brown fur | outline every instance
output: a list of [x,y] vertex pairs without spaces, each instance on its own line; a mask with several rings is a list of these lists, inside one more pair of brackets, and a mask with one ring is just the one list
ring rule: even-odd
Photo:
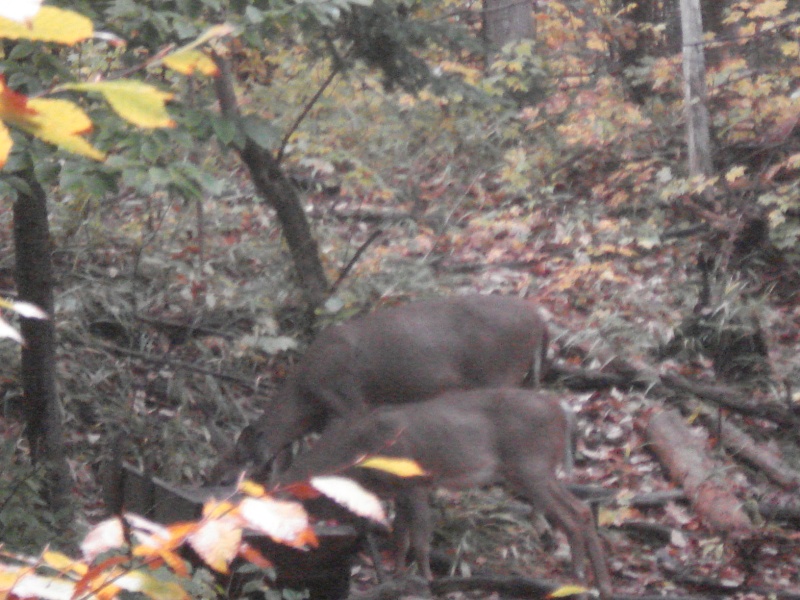
[[[396,535],[398,568],[402,569],[409,546],[425,576],[430,577],[429,551],[432,524],[427,497],[430,486],[462,489],[503,481],[564,530],[569,539],[576,571],[582,574],[588,556],[595,583],[604,597],[611,596],[611,584],[603,550],[595,529],[590,509],[571,494],[557,478],[556,470],[563,459],[568,441],[568,418],[556,397],[545,393],[515,388],[449,392],[430,401],[378,409],[359,416],[337,421],[326,430],[311,450],[297,457],[293,465],[279,478],[283,484],[304,480],[316,475],[344,472],[379,494],[393,496],[397,501]],[[381,471],[352,467],[363,455],[381,455],[414,459],[430,477],[405,479]]]

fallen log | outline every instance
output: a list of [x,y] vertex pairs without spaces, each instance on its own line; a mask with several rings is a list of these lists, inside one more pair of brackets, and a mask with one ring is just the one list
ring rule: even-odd
[[800,485],[800,473],[786,466],[781,459],[758,444],[747,434],[731,422],[720,418],[718,414],[709,413],[703,416],[703,420],[708,421],[708,427],[710,431],[718,432],[721,444],[733,457],[740,459],[761,472],[774,483],[788,491],[798,489]]
[[736,388],[724,385],[709,385],[691,381],[674,373],[661,374],[661,382],[666,386],[674,390],[688,392],[706,401],[744,415],[765,419],[786,428],[797,428],[800,424],[800,419],[783,407],[773,403],[756,403],[746,400]]
[[706,455],[705,440],[699,439],[686,427],[680,414],[674,410],[666,410],[652,415],[647,426],[646,433],[652,449],[660,461],[666,468],[672,481],[683,487],[696,512],[711,529],[720,532],[729,532],[747,530],[751,528],[751,522],[741,507],[741,501],[729,492],[729,486],[715,478],[715,472],[719,470],[712,459]]

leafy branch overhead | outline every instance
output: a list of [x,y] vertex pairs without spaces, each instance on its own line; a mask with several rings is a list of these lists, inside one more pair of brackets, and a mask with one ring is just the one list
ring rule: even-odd
[[[7,125],[13,127],[69,152],[100,161],[105,160],[106,154],[93,146],[85,137],[93,130],[93,121],[78,104],[70,100],[27,97],[9,88],[4,78],[0,79],[0,166],[5,164],[13,144]],[[166,105],[175,96],[146,83],[127,79],[62,84],[49,90],[48,95],[69,92],[99,93],[119,117],[136,126],[143,129],[174,127],[176,123],[167,112]],[[91,38],[95,34],[91,21],[74,12],[53,7],[42,7],[28,22],[20,23],[0,15],[0,39],[21,40],[56,43],[72,46]],[[177,71],[188,75],[197,72],[207,75],[216,75],[212,60],[195,48],[214,39],[231,33],[231,27],[222,25],[211,28],[192,43],[164,56],[160,62]]]

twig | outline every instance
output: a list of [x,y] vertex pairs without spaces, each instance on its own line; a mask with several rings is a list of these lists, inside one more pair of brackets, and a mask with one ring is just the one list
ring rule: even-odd
[[368,238],[356,251],[352,258],[342,270],[339,275],[330,288],[330,294],[333,294],[341,283],[347,276],[368,246],[373,242],[384,232],[380,229],[373,232]]
[[222,379],[241,385],[255,392],[263,391],[262,386],[258,384],[233,374],[216,371],[199,366],[189,362],[164,356],[157,356],[107,343],[101,343],[95,347],[111,352],[128,355],[150,363],[163,364],[167,364],[180,369],[184,369]]
[[341,69],[340,63],[337,61],[326,79],[312,97],[286,132],[282,140],[278,151],[276,157],[277,162],[280,163],[284,155],[284,152],[289,139],[294,133],[313,107]]

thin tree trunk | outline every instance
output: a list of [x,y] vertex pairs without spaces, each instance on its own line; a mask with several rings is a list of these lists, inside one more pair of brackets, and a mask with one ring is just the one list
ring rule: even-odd
[[483,13],[483,35],[491,50],[497,50],[508,42],[534,38],[532,7],[531,0],[484,0]]
[[72,481],[66,458],[63,440],[62,409],[57,391],[56,372],[53,277],[46,194],[36,178],[32,168],[21,174],[29,188],[25,192],[21,191],[14,205],[14,235],[16,258],[16,280],[19,299],[36,304],[50,315],[51,320],[21,319],[21,332],[25,341],[22,351],[21,374],[24,396],[24,412],[26,423],[26,436],[29,442],[32,460],[44,469],[48,504],[54,512],[60,512],[69,508]]
[[689,159],[689,175],[712,175],[712,166],[709,115],[706,103],[707,99],[705,80],[705,64],[702,19],[699,0],[680,0],[681,22],[683,45],[683,68],[685,92],[685,112],[687,124],[687,135]]
[[[278,161],[269,150],[260,146],[245,133],[245,143],[243,148],[236,148],[243,162],[247,165],[256,190],[269,204],[275,210],[292,257],[297,274],[308,304],[312,311],[324,301],[329,287],[319,256],[317,243],[312,234],[311,228],[295,189],[283,172]],[[230,67],[227,61],[219,57],[215,60],[220,70],[215,82],[216,91],[222,113],[227,117],[238,122],[240,117],[237,101],[235,95]]]

